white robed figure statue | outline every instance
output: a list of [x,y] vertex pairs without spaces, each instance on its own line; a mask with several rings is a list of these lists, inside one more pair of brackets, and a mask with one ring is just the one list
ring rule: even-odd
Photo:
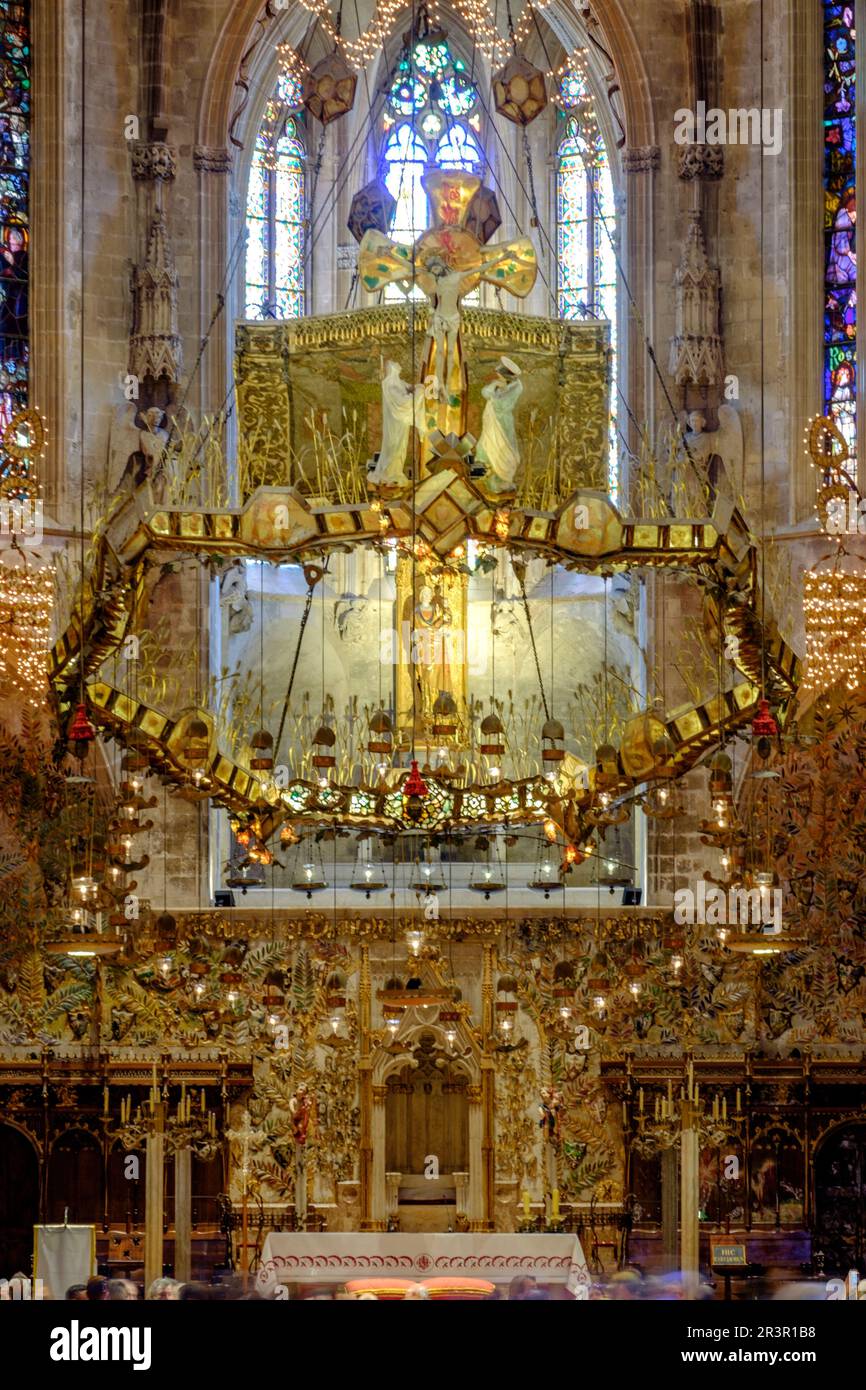
[[423,383],[411,387],[402,380],[399,364],[388,360],[381,385],[382,401],[382,440],[377,460],[368,471],[368,481],[374,485],[403,486],[410,481],[405,472],[405,464],[410,431],[413,426],[423,441],[426,431],[424,404],[425,390]]
[[483,412],[481,433],[475,451],[475,462],[485,466],[484,487],[491,492],[514,492],[516,472],[521,462],[514,421],[514,409],[523,390],[520,367],[508,357],[502,357],[494,379],[483,388],[481,393],[486,402]]

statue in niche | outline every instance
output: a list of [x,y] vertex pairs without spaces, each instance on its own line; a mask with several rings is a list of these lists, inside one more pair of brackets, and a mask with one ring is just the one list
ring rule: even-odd
[[475,451],[475,463],[484,467],[483,484],[487,492],[502,493],[514,491],[516,473],[521,461],[514,420],[514,411],[523,390],[520,368],[510,358],[502,357],[493,380],[481,389],[486,403],[483,412],[481,433]]
[[247,632],[252,626],[254,614],[253,607],[249,599],[245,565],[235,565],[224,574],[221,584],[220,599],[227,612],[228,630],[230,636]]
[[398,363],[388,360],[381,385],[382,403],[382,437],[380,450],[375,461],[368,469],[368,482],[374,485],[402,487],[410,483],[405,471],[405,466],[410,430],[414,427],[420,438],[424,439],[426,429],[424,407],[425,387],[421,384],[410,386],[403,381]]
[[153,488],[155,500],[160,501],[164,490],[165,472],[164,458],[169,439],[169,430],[165,428],[167,416],[162,407],[152,406],[140,413],[134,402],[126,406],[114,422],[110,446],[109,483],[112,493],[136,488],[149,479]]
[[451,608],[439,583],[433,588],[426,584],[420,588],[414,605],[411,592],[406,597],[402,617],[403,638],[408,638],[409,657],[415,690],[416,715],[420,723],[431,715],[434,702],[440,693],[448,693],[459,699],[453,668],[454,662],[461,659],[461,651],[455,649],[462,635],[456,632]]
[[691,410],[686,417],[687,430],[683,434],[689,454],[696,464],[705,470],[707,478],[716,493],[724,479],[735,496],[743,488],[744,447],[742,425],[739,414],[732,405],[723,404],[718,407],[718,428],[712,432],[706,429],[706,416],[699,410]]

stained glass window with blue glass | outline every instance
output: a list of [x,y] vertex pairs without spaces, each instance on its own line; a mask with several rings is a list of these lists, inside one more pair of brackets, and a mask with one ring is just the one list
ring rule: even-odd
[[247,237],[245,291],[245,316],[250,319],[298,317],[304,313],[305,151],[297,109],[300,98],[299,85],[289,74],[282,74],[274,98],[268,103],[255,145],[248,187],[246,214]]
[[0,431],[6,426],[14,414],[27,405],[29,370],[29,196],[31,88],[30,4],[0,0]]
[[856,205],[855,38],[853,5],[824,2],[824,217],[825,239],[824,409],[842,433],[852,454],[856,453],[857,331],[856,267]]
[[[484,160],[479,138],[480,127],[478,90],[461,58],[455,56],[444,36],[433,42],[419,42],[401,60],[392,83],[383,119],[384,133],[380,156],[383,180],[398,204],[389,229],[396,241],[412,242],[428,228],[428,206],[420,180],[428,167],[481,171]],[[399,289],[390,286],[386,298],[400,297]]]
[[[616,213],[610,164],[604,143],[595,126],[584,126],[578,116],[567,115],[556,153],[557,304],[560,316],[567,319],[604,319],[610,322],[611,344],[614,353],[611,413],[611,443],[609,465],[609,486],[614,495],[617,488],[616,408],[617,288],[616,261],[614,245]],[[562,78],[562,105],[571,110],[585,102],[586,93],[579,75],[570,72]]]

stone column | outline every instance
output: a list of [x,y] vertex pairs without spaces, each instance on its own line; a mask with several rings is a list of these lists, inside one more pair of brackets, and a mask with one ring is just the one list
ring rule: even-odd
[[175,1212],[174,1227],[175,1235],[174,1258],[174,1277],[184,1282],[190,1281],[192,1274],[191,1247],[191,1215],[192,1195],[191,1162],[192,1153],[190,1147],[185,1147],[175,1152]]
[[468,1215],[467,1210],[467,1200],[470,1176],[469,1172],[454,1172],[453,1177],[455,1182],[456,1192],[456,1217]]
[[[655,240],[655,222],[653,205],[654,175],[660,168],[661,154],[658,145],[625,148],[622,158],[622,169],[628,180],[623,239],[628,255],[627,272],[637,300],[642,321],[623,303],[624,311],[618,339],[620,344],[619,383],[623,393],[633,406],[634,418],[647,421],[650,437],[654,437],[655,391],[652,369],[645,349],[644,334],[652,341],[654,336],[653,293],[652,282]],[[617,401],[619,427],[633,449],[640,447],[633,426]]]
[[685,1297],[693,1296],[698,1287],[699,1255],[699,1141],[694,1111],[690,1102],[684,1101],[682,1105],[680,1208],[680,1267],[683,1273]]
[[676,1146],[672,1146],[661,1153],[661,1215],[663,1266],[666,1272],[677,1268],[678,1243],[678,1212],[679,1204],[678,1181],[678,1154]]
[[155,1108],[153,1129],[146,1139],[145,1235],[144,1256],[144,1283],[146,1289],[154,1279],[162,1276],[163,1270],[164,1173],[164,1144],[165,1106],[160,1101]]
[[469,1174],[467,1212],[470,1231],[485,1230],[483,1155],[484,1120],[482,1086],[474,1085],[467,1088],[467,1094],[469,1102],[468,1112],[469,1144]]
[[386,1191],[386,1204],[387,1218],[397,1213],[399,1204],[399,1189],[402,1173],[390,1171],[385,1173]]
[[374,1084],[372,1088],[372,1116],[370,1140],[371,1146],[371,1186],[369,1207],[370,1217],[366,1229],[381,1231],[387,1229],[387,1199],[385,1166],[386,1116],[385,1104],[387,1092],[387,1086]]

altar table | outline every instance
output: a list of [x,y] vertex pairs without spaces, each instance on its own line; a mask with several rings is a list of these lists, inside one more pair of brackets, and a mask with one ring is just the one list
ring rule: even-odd
[[519,1274],[533,1275],[541,1284],[565,1283],[576,1298],[587,1298],[591,1281],[580,1240],[571,1234],[447,1233],[355,1233],[270,1232],[265,1239],[259,1276],[262,1284],[275,1280],[282,1283],[342,1283],[349,1279],[386,1274],[413,1279],[458,1273],[506,1284]]

